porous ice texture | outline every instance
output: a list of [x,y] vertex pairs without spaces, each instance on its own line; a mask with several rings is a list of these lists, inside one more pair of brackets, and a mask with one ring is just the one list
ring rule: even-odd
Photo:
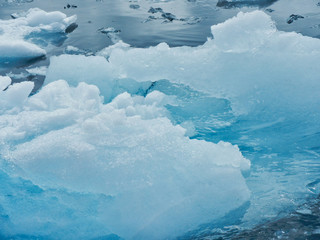
[[[47,73],[46,86],[37,94],[27,99],[29,85],[11,86],[0,96],[16,92],[25,97],[4,97],[1,106],[0,130],[1,157],[4,162],[14,164],[7,172],[31,180],[46,191],[50,188],[85,194],[102,194],[109,199],[107,206],[94,208],[93,215],[105,213],[96,220],[112,232],[129,239],[161,239],[172,238],[202,223],[208,222],[241,205],[250,197],[241,171],[249,168],[249,162],[243,158],[236,146],[223,142],[216,144],[187,138],[183,128],[170,122],[165,105],[170,99],[159,92],[152,92],[152,81],[166,79],[173,83],[181,83],[214,96],[230,100],[235,114],[248,113],[251,118],[256,114],[259,121],[267,119],[276,124],[283,117],[303,121],[298,130],[305,134],[307,126],[318,126],[320,88],[319,74],[320,50],[320,40],[306,37],[296,33],[278,32],[269,16],[260,11],[240,13],[230,20],[212,27],[213,39],[209,39],[204,45],[195,48],[187,47],[171,48],[165,43],[145,49],[134,48],[120,44],[100,52],[101,56],[92,57],[64,55],[52,58]],[[39,227],[44,229],[50,225],[43,220],[25,228],[27,219],[34,219],[32,214],[22,220],[7,204],[2,204],[1,216],[7,216],[18,231],[9,234],[36,234]],[[88,237],[90,223],[83,227],[68,225],[68,238]],[[66,228],[60,225],[52,230],[61,238]],[[142,96],[131,96],[127,93],[117,94],[124,91],[137,94],[142,89]],[[71,208],[79,216],[86,219],[88,211],[83,214]],[[9,78],[3,78],[2,89],[6,88]],[[318,133],[318,127],[311,127],[310,133]],[[52,221],[62,222],[59,215]],[[17,100],[12,106],[8,99]]]
[[[9,86],[10,83],[11,85],[11,79],[8,77],[4,77],[0,76],[0,103],[1,107],[0,110],[0,114],[4,113],[7,110],[14,111],[18,108],[24,103],[31,92],[34,86],[34,82],[23,82],[19,83]],[[0,134],[5,134],[5,132],[1,132]],[[4,91],[2,91],[6,89],[8,90]]]
[[30,34],[43,34],[43,39],[47,34],[54,33],[64,33],[68,26],[76,21],[76,16],[67,17],[65,14],[57,11],[53,12],[46,12],[38,8],[34,8],[19,14],[17,18],[9,20],[0,20],[0,64],[11,61],[26,60],[33,58],[42,56],[46,54],[45,50],[30,41],[26,40]]
[[[317,108],[320,94],[319,68],[320,56],[320,40],[304,36],[294,32],[282,32],[277,30],[274,23],[268,15],[261,11],[255,11],[247,13],[240,13],[235,17],[212,27],[213,39],[209,39],[204,45],[197,47],[182,47],[170,48],[165,42],[154,47],[146,48],[125,48],[120,44],[118,48],[105,50],[108,61],[104,61],[100,58],[96,57],[89,58],[64,55],[52,58],[47,77],[47,82],[59,79],[67,79],[73,85],[79,80],[89,79],[92,74],[100,77],[92,78],[104,93],[109,90],[103,86],[104,81],[111,82],[118,79],[130,79],[140,82],[167,79],[172,82],[186,84],[198,90],[206,92],[216,97],[228,98],[231,102],[234,112],[238,114],[253,112],[273,112],[267,117],[286,112],[300,112],[305,110],[312,111]],[[108,100],[110,94],[105,96]],[[103,56],[104,51],[99,52]]]
[[[155,91],[145,96],[132,96],[127,93],[120,94],[109,103],[104,105],[98,87],[82,82],[71,88],[65,80],[59,80],[46,85],[39,93],[27,98],[32,88],[28,82],[11,85],[6,91],[0,92],[0,99],[4,102],[0,106],[0,150],[3,165],[12,166],[6,170],[12,176],[18,176],[32,181],[43,189],[66,189],[72,192],[87,194],[102,194],[108,198],[107,208],[101,210],[105,215],[99,220],[109,231],[127,239],[169,239],[192,229],[198,225],[220,217],[229,211],[238,207],[249,199],[250,193],[241,172],[249,169],[251,163],[244,158],[237,147],[226,142],[212,143],[185,137],[185,129],[178,125],[173,125],[167,116],[167,110],[162,106],[172,100],[162,93]],[[64,215],[45,221],[40,221],[33,225],[29,223],[38,216],[18,218],[11,205],[10,209],[3,208],[17,232],[9,231],[5,234],[22,234],[39,235],[38,231],[48,225],[51,231],[52,220],[64,222]],[[87,227],[71,226],[56,225],[60,226],[54,229],[57,239],[88,239]],[[3,90],[10,81],[8,77],[1,77],[0,85]],[[90,214],[80,217],[91,219]],[[11,204],[3,204],[0,199],[0,204],[4,207]]]

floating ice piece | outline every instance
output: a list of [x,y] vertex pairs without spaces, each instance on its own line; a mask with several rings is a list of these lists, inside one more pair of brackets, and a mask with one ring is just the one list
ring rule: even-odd
[[201,21],[201,19],[200,17],[196,17],[178,18],[173,14],[168,12],[164,12],[162,8],[156,8],[150,7],[150,10],[149,8],[148,13],[150,13],[154,14],[159,13],[157,17],[153,15],[149,16],[144,22],[148,22],[154,20],[165,20],[164,23],[167,22],[172,22],[173,20],[185,22],[190,25],[195,24]]
[[256,6],[265,7],[270,5],[276,2],[278,0],[218,0],[217,6],[219,7],[228,8],[238,7],[251,6]]
[[74,31],[78,26],[78,24],[74,23],[70,24],[65,30],[65,33],[70,33]]
[[295,14],[291,14],[287,21],[288,24],[290,24],[294,21],[300,19],[298,18],[302,19],[305,18],[303,16]]
[[268,8],[266,9],[265,10],[265,11],[271,13],[275,11],[274,9]]
[[26,71],[33,75],[40,75],[45,76],[47,71],[47,67],[45,66],[40,66],[42,67],[38,67],[26,69]]
[[115,33],[119,33],[122,31],[118,29],[116,29],[113,27],[108,27],[104,28],[101,28],[97,30],[100,31],[100,32],[106,34]]
[[176,20],[176,16],[171,13],[169,13],[165,12],[167,13],[162,13],[161,16],[166,19],[170,21]]
[[20,60],[27,60],[43,56],[47,53],[46,52],[45,50],[39,47],[34,44],[27,42],[23,40],[16,40],[5,38],[7,37],[0,36],[0,65],[5,63],[8,62]]
[[[45,39],[46,33],[64,33],[65,31],[70,32],[71,30],[69,26],[74,26],[76,20],[76,16],[67,17],[66,15],[60,12],[46,12],[37,8],[33,8],[23,13],[15,14],[16,19],[6,20],[0,20],[0,27],[1,31],[0,40],[0,64],[8,63],[16,61],[27,60],[45,55],[45,51],[35,44],[31,42],[33,38],[40,37]],[[25,40],[29,38],[29,41]]]
[[77,5],[72,5],[68,4],[63,8],[66,9],[73,8],[77,8]]
[[[9,98],[3,99],[9,103],[15,98],[20,99],[23,95],[23,101],[16,102],[14,106],[18,104],[21,110],[15,112],[1,104],[0,109],[4,112],[0,116],[0,142],[8,146],[13,142],[15,147],[10,153],[1,155],[8,161],[17,165],[15,174],[30,180],[44,189],[51,188],[62,188],[81,193],[102,194],[111,198],[108,208],[103,210],[105,214],[104,223],[109,230],[127,239],[161,239],[172,238],[194,228],[198,225],[222,216],[227,212],[238,207],[248,200],[250,194],[241,172],[249,169],[251,163],[243,157],[237,147],[225,142],[213,143],[191,139],[185,136],[186,130],[178,125],[173,125],[167,117],[167,111],[163,106],[167,103],[166,96],[156,90],[145,97],[138,96],[133,97],[126,93],[119,95],[109,104],[104,104],[96,86],[83,83],[71,88],[64,80],[49,83],[38,93],[27,99],[26,95],[30,90],[29,83],[22,83],[16,87]],[[13,220],[12,224],[19,226],[22,222]],[[29,226],[28,231],[39,228]],[[78,230],[72,237],[77,238]],[[9,78],[4,78],[7,85]]]
[[10,27],[15,29],[11,29],[11,33],[19,30],[23,30],[19,34],[24,36],[32,32],[38,32],[44,30],[51,32],[64,32],[68,26],[76,21],[76,15],[70,16],[72,17],[67,17],[64,13],[56,11],[52,12],[46,12],[40,9],[36,8],[32,8],[25,13],[25,15],[17,19],[12,20],[2,21],[3,23],[6,22]]
[[[266,108],[275,113],[268,116],[279,120],[284,109],[291,112],[286,118],[294,113],[308,109],[312,111],[318,104],[318,100],[320,85],[318,78],[318,64],[320,60],[320,40],[304,36],[300,34],[283,32],[277,30],[270,16],[261,11],[255,11],[248,13],[241,13],[223,23],[212,26],[213,39],[209,39],[204,45],[197,47],[183,47],[171,48],[163,42],[157,46],[143,49],[135,48],[114,48],[108,55],[108,61],[104,61],[98,58],[89,59],[66,56],[55,57],[51,62],[47,77],[48,81],[63,79],[73,80],[72,85],[79,80],[90,79],[91,83],[98,85],[108,100],[109,94],[105,95],[108,87],[102,87],[104,81],[110,82],[119,79],[131,79],[138,82],[155,81],[162,79],[167,79],[172,82],[188,85],[195,89],[209,93],[213,96],[225,98],[231,100],[233,111],[238,114],[253,112]],[[92,63],[99,60],[99,66]],[[95,77],[91,78],[92,73]]]
[[139,9],[140,7],[140,5],[136,4],[130,4],[129,8],[130,7],[132,9]]
[[13,4],[30,3],[34,1],[32,0],[5,0],[3,4],[2,2],[2,5],[6,4],[7,5]]
[[183,18],[179,19],[179,20],[184,22],[189,25],[197,24],[198,23],[202,21],[202,18],[200,17],[196,17],[192,16],[192,17]]
[[159,13],[157,12],[163,13],[163,9],[158,7],[158,8],[149,7],[151,8],[148,10],[148,13],[153,13],[151,14]]
[[113,43],[118,43],[116,42],[120,41],[119,33],[122,31],[118,29],[116,29],[113,27],[107,27],[105,28],[101,28],[97,30],[102,33],[107,35],[108,37],[109,38],[110,38]]
[[142,22],[144,23],[149,22],[157,19],[161,19],[154,16],[148,16],[148,18]]

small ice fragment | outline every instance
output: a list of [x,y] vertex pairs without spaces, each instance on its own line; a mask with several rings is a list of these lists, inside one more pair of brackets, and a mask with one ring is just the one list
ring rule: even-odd
[[114,43],[116,43],[120,41],[121,40],[118,35],[122,31],[118,29],[116,29],[113,27],[108,27],[106,28],[101,28],[97,30],[101,32],[101,33],[106,34],[110,40]]
[[146,20],[143,21],[143,23],[149,22],[150,21],[158,19],[157,18],[153,16],[149,16]]
[[45,66],[40,66],[42,67],[38,67],[26,69],[27,72],[33,75],[41,75],[45,76],[47,71],[47,67]]
[[311,215],[312,213],[313,212],[309,209],[300,209],[296,210],[296,212],[304,215]]
[[70,46],[71,45],[67,46],[65,50],[64,49],[64,53],[72,55],[82,55],[89,56],[94,55],[91,51],[77,48],[78,47]]
[[74,31],[78,26],[78,24],[77,23],[73,23],[71,24],[65,29],[65,33],[70,33]]
[[265,11],[270,13],[276,11],[274,9],[268,8],[269,9],[265,9]]
[[148,13],[153,13],[151,14],[159,13],[157,12],[163,13],[163,12],[162,8],[156,8],[150,7],[150,10],[149,8]]
[[118,29],[116,29],[113,27],[109,27],[105,28],[101,28],[97,30],[104,34],[116,33],[120,33],[122,31]]
[[15,19],[19,17],[20,16],[16,13],[14,13],[10,15],[12,19]]
[[171,13],[162,13],[162,15],[161,16],[166,19],[170,21],[176,20],[176,16]]
[[131,4],[129,7],[132,9],[139,9],[140,7],[140,5],[136,4]]
[[287,19],[287,23],[290,24],[294,21],[299,19],[299,18],[303,19],[304,17],[300,15],[295,14],[291,14],[289,18]]
[[182,21],[189,25],[192,25],[198,23],[202,20],[200,17],[196,17],[192,16],[192,17],[185,18],[181,18],[180,21]]

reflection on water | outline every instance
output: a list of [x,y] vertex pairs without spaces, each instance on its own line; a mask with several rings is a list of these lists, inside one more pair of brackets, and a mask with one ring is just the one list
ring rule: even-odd
[[[162,42],[166,42],[171,46],[195,46],[203,44],[209,36],[211,38],[210,26],[222,22],[235,15],[240,11],[251,11],[255,9],[268,7],[267,11],[277,22],[277,28],[289,31],[297,31],[312,36],[316,36],[320,35],[320,28],[316,27],[315,23],[319,20],[320,7],[314,8],[313,12],[304,4],[294,3],[300,8],[299,12],[286,0],[277,1],[273,0],[237,1],[215,0],[198,0],[190,1],[186,0],[164,1],[157,1],[145,0],[134,2],[127,0],[118,0],[120,1],[106,0],[101,1],[93,0],[82,1],[80,0],[73,0],[69,8],[65,1],[60,0],[49,2],[40,0],[26,1],[4,0],[0,1],[1,8],[0,15],[0,19],[10,19],[10,15],[14,13],[24,11],[30,8],[38,7],[46,11],[61,11],[69,16],[75,14],[78,16],[77,23],[78,27],[64,42],[60,42],[53,47],[49,46],[47,48],[48,56],[61,54],[66,46],[70,45],[95,52],[113,43],[110,38],[98,31],[99,29],[111,27],[121,30],[118,38],[135,47],[145,47],[157,45]],[[298,21],[293,24],[287,24],[286,20],[292,14],[303,14],[305,11],[309,16],[302,21]],[[149,10],[153,9],[161,9],[161,12],[154,12]],[[233,8],[225,9],[228,5]],[[166,16],[174,16],[174,19],[170,18]]]
[[240,0],[218,0],[217,6],[219,7],[228,8],[240,7],[249,6],[254,6],[265,7],[269,6],[278,0]]

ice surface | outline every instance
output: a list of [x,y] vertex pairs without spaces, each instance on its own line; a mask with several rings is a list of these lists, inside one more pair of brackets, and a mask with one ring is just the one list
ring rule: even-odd
[[[19,107],[24,103],[31,92],[34,86],[34,82],[23,82],[8,86],[11,84],[11,79],[8,77],[1,77],[0,80],[0,102],[1,106],[0,113],[2,113],[8,109],[12,110],[11,111],[15,110],[15,108]],[[7,91],[1,91],[2,89],[6,89],[7,87]]]
[[5,76],[7,77],[0,76],[0,91],[2,91],[6,89],[11,83],[11,81],[10,77]]
[[[244,116],[248,126],[237,131],[244,142],[252,143],[252,151],[259,151],[258,134],[250,139],[250,133],[257,132],[274,144],[284,136],[283,131],[295,131],[285,139],[302,136],[304,142],[318,134],[319,106],[320,87],[318,69],[320,57],[320,40],[296,34],[278,31],[270,17],[260,10],[249,13],[241,13],[225,22],[212,27],[213,38],[201,46],[171,48],[165,43],[145,49],[134,48],[120,41],[98,53],[99,56],[63,55],[51,58],[45,85],[40,92],[28,98],[32,85],[27,82],[12,85],[6,90],[0,92],[0,161],[5,173],[0,172],[0,177],[6,179],[8,175],[15,189],[22,197],[12,201],[7,185],[0,189],[4,193],[0,201],[0,220],[2,225],[1,233],[7,236],[22,234],[38,236],[54,233],[57,239],[83,239],[115,233],[127,239],[163,239],[172,238],[194,228],[199,224],[209,222],[240,206],[249,199],[249,191],[241,172],[248,170],[250,163],[241,154],[238,147],[225,142],[214,143],[188,138],[194,132],[193,114],[204,120],[217,117],[205,114],[212,109],[223,114],[231,102],[232,110],[228,115]],[[250,185],[259,193],[251,199],[254,211],[248,211],[243,219],[250,221],[256,217],[257,213],[268,214],[267,210],[290,199],[282,196],[293,192],[291,188],[305,187],[307,179],[300,180],[293,173],[299,165],[292,164],[287,172],[282,171],[286,163],[282,162],[270,173],[264,169],[270,166],[257,164]],[[270,198],[269,194],[279,196],[275,203],[265,200],[272,207],[260,208],[258,197]],[[12,81],[7,77],[0,77],[0,89],[4,90]],[[161,91],[182,98],[193,98],[181,107],[181,101],[165,95]],[[269,139],[263,130],[270,128],[277,129]],[[28,193],[20,193],[19,184],[28,186]],[[222,128],[234,124],[225,119],[220,124]],[[195,97],[200,93],[194,89],[208,94],[206,98]],[[287,142],[283,140],[281,148],[291,147]],[[22,218],[17,211],[26,206]],[[265,153],[266,162],[274,155]],[[31,203],[35,202],[34,211],[29,211]],[[254,125],[249,121],[257,118]],[[221,137],[213,132],[210,136]],[[180,125],[174,124],[178,117]],[[298,170],[301,177],[305,172]],[[188,88],[188,93],[182,91]]]
[[34,75],[41,75],[45,76],[46,75],[47,67],[45,66],[40,66],[42,67],[38,67],[26,69],[27,72]]
[[0,37],[0,62],[3,63],[9,61],[20,59],[30,59],[42,56],[46,54],[45,50],[44,50],[37,46],[31,43],[21,40],[3,39],[5,38]]
[[96,55],[105,57],[107,59],[109,58],[111,53],[116,49],[121,49],[125,50],[130,48],[130,45],[125,43],[121,40],[119,41],[113,45],[110,46],[103,49],[96,53]]
[[[68,79],[73,86],[75,82],[87,80],[90,75],[95,75],[89,81],[99,86],[104,96],[111,96],[106,94],[107,88],[102,85],[106,82],[127,78],[138,82],[155,81],[162,79],[167,79],[172,82],[186,84],[195,89],[209,93],[214,96],[226,98],[231,100],[234,112],[241,113],[246,113],[266,108],[273,111],[288,109],[288,111],[296,112],[305,108],[314,109],[317,105],[320,86],[318,79],[318,63],[320,59],[320,40],[304,36],[293,32],[289,33],[278,31],[270,17],[262,11],[254,11],[249,13],[240,13],[235,17],[212,27],[213,39],[209,39],[204,45],[197,47],[184,47],[170,48],[167,44],[163,43],[157,46],[144,49],[125,47],[121,44],[107,51],[108,61],[105,61],[99,57],[81,58],[74,56],[61,56],[52,58],[47,77],[48,82],[59,79]],[[77,64],[69,64],[74,61]]]
[[42,34],[42,38],[51,33],[64,33],[68,26],[76,21],[76,16],[67,17],[66,15],[60,12],[46,12],[37,8],[33,8],[25,12],[17,14],[17,18],[9,20],[0,20],[0,63],[3,64],[14,61],[24,60],[28,60],[33,58],[42,56],[46,54],[45,50],[41,48],[31,41],[37,36]]
[[[256,224],[256,216],[267,219],[275,216],[281,211],[294,204],[292,200],[302,193],[308,191],[305,186],[312,181],[316,174],[309,178],[304,172],[319,168],[303,161],[305,156],[298,158],[294,153],[311,149],[316,157],[319,147],[319,104],[320,88],[318,64],[320,60],[320,41],[294,32],[283,32],[278,30],[269,16],[260,10],[247,13],[240,13],[235,17],[212,27],[213,38],[198,47],[182,47],[170,48],[165,42],[157,46],[143,49],[120,45],[109,47],[105,52],[106,61],[99,57],[81,57],[64,55],[52,58],[46,79],[48,83],[60,79],[66,79],[70,85],[76,87],[79,81],[90,79],[90,83],[98,86],[106,102],[113,101],[115,89],[119,90],[119,82],[126,81],[131,83],[122,85],[122,91],[144,95],[156,89],[181,98],[185,96],[189,99],[182,103],[166,105],[166,109],[173,114],[169,117],[180,123],[189,130],[187,135],[191,135],[201,127],[200,137],[212,141],[223,139],[242,143],[241,149],[255,159],[254,171],[247,181],[254,193],[250,207],[243,218],[245,224]],[[197,98],[195,89],[208,94],[212,98]],[[222,116],[220,131],[217,122],[220,112]],[[189,86],[188,94],[180,90]],[[77,66],[72,66],[67,62],[74,62]],[[179,91],[173,88],[178,85]],[[232,108],[229,114],[229,103]]]
[[[127,93],[120,94],[108,104],[104,104],[98,88],[93,85],[81,83],[75,87],[70,87],[63,79],[46,85],[39,93],[27,98],[33,86],[28,81],[13,85],[3,92],[0,99],[6,104],[1,104],[0,128],[1,156],[8,162],[17,166],[11,173],[30,180],[44,189],[59,188],[81,193],[102,194],[112,197],[112,201],[105,211],[105,225],[110,231],[128,239],[157,239],[172,238],[208,221],[222,216],[227,212],[238,207],[249,198],[249,192],[241,172],[249,169],[251,163],[243,157],[237,147],[225,142],[216,144],[197,140],[192,140],[185,136],[186,130],[178,125],[173,125],[167,116],[168,112],[163,106],[170,101],[163,93],[155,91],[145,96],[131,96]],[[28,222],[17,221],[11,223],[21,227]],[[29,233],[36,230],[40,225],[28,228]],[[4,86],[9,83],[9,78],[0,78],[5,82]],[[9,152],[5,151],[10,146],[14,147]],[[79,236],[75,232],[72,238]]]

